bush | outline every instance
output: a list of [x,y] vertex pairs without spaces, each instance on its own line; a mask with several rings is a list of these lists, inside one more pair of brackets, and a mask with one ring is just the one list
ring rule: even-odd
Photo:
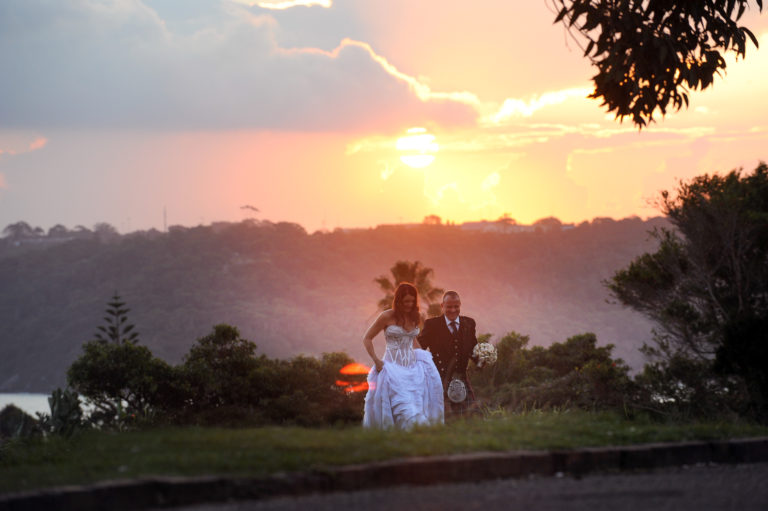
[[621,359],[612,359],[613,344],[598,348],[596,336],[591,333],[573,336],[562,343],[554,343],[549,348],[537,347],[527,348],[529,337],[511,331],[497,343],[498,359],[495,365],[481,370],[473,368],[472,381],[477,397],[492,407],[502,406],[516,411],[534,408],[575,407],[590,410],[622,408],[632,387],[628,374],[629,369]]
[[12,438],[27,437],[39,432],[38,424],[35,419],[13,404],[9,404],[0,411],[0,438]]
[[272,423],[285,424],[318,425],[362,420],[362,396],[358,394],[349,395],[336,385],[340,368],[353,361],[344,353],[324,354],[320,359],[300,355],[288,361],[270,359],[263,355],[256,356],[256,344],[241,338],[237,328],[229,325],[215,325],[213,333],[197,340],[179,369],[179,376],[187,396],[175,420],[181,422],[201,424],[234,425]]
[[215,410],[230,407],[242,407],[255,409],[264,396],[265,386],[259,381],[265,372],[262,367],[270,363],[264,356],[255,357],[256,344],[241,338],[237,328],[229,325],[221,324],[215,326],[212,333],[199,339],[184,358],[179,374],[187,393],[186,410],[188,414],[216,413]]
[[712,361],[691,358],[681,353],[676,353],[665,358],[646,364],[642,372],[635,377],[635,391],[631,401],[633,406],[646,410],[656,417],[677,420],[735,418],[749,404],[742,380],[717,375],[712,369]]
[[325,354],[319,359],[299,355],[287,362],[281,364],[283,388],[275,396],[269,409],[271,421],[285,423],[286,422],[307,425],[331,424],[339,422],[362,422],[362,415],[364,394],[360,393],[348,393],[335,383],[339,378],[339,370],[354,361],[344,353]]
[[114,344],[101,341],[91,341],[83,345],[84,352],[70,367],[67,372],[67,379],[70,387],[84,396],[95,408],[91,418],[95,423],[108,424],[117,423],[132,415],[147,420],[168,404],[169,397],[168,384],[173,381],[173,370],[167,363],[153,356],[149,348],[131,343]]

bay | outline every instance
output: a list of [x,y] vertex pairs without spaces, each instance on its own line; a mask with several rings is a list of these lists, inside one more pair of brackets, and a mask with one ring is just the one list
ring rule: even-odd
[[25,412],[35,417],[36,412],[46,413],[50,413],[49,405],[47,400],[49,396],[47,394],[29,393],[0,393],[0,411],[9,404],[13,404]]

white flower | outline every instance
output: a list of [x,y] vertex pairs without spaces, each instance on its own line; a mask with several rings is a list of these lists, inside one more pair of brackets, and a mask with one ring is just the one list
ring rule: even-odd
[[487,342],[480,342],[473,348],[473,356],[477,357],[478,361],[478,366],[489,364],[494,364],[497,360],[497,351],[494,346]]

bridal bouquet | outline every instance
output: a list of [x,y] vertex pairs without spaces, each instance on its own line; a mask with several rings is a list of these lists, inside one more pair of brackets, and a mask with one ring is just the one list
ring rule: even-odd
[[478,367],[480,367],[489,364],[494,364],[497,360],[497,351],[495,347],[491,344],[487,342],[480,342],[473,348],[473,356],[478,358]]

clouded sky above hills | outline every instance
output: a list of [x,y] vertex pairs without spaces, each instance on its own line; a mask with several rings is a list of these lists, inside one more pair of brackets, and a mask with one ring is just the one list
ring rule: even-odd
[[[393,0],[312,0],[263,3],[221,0],[5,0],[0,8],[0,225],[22,220],[44,227],[110,222],[122,231],[162,227],[164,207],[170,224],[193,225],[250,216],[241,206],[249,204],[260,209],[259,218],[299,222],[310,230],[420,220],[431,213],[458,222],[508,214],[524,223],[553,214],[568,222],[601,216],[654,215],[647,202],[661,189],[673,187],[677,179],[742,166],[749,170],[768,155],[768,52],[749,47],[745,62],[729,61],[728,74],[706,93],[693,93],[689,110],[665,117],[640,134],[629,122],[618,123],[587,96],[593,69],[555,19],[549,2]],[[749,12],[745,22],[758,36],[764,49],[768,44],[768,16]]]

